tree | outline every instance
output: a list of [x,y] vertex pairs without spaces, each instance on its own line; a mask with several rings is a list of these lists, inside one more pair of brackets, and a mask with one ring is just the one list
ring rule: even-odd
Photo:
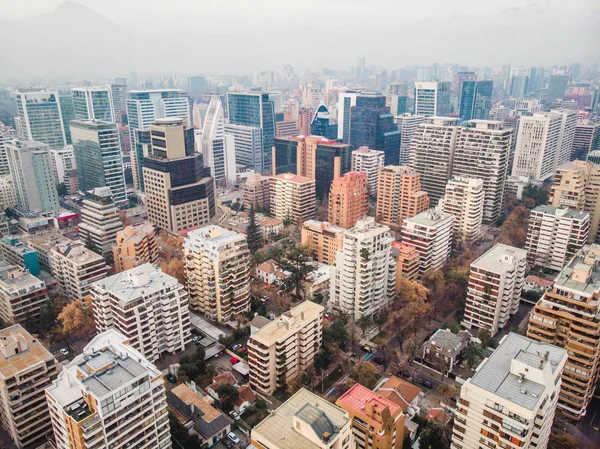
[[183,356],[180,360],[180,366],[177,374],[181,381],[194,381],[199,380],[200,377],[207,374],[207,367],[204,359],[205,355],[205,350],[201,345],[196,348],[195,353],[191,356]]
[[132,222],[130,218],[127,214],[125,210],[119,210],[118,213],[118,215],[123,225],[123,227],[131,226],[132,224]]
[[586,449],[590,447],[585,441],[567,433],[560,433],[552,432],[548,442],[548,449]]
[[528,184],[528,185],[524,187],[522,194],[522,202],[527,208],[532,209],[535,207],[548,204],[549,194],[548,189],[542,186],[536,186],[532,184]]
[[443,383],[438,387],[438,391],[442,397],[444,404],[449,405],[449,403],[452,397],[457,397],[460,393],[459,389],[447,383]]
[[248,247],[251,253],[253,253],[262,247],[262,236],[260,231],[256,222],[255,211],[254,207],[252,206],[249,213],[249,221],[247,229],[247,237]]
[[499,243],[502,243],[521,248],[523,248],[526,242],[528,222],[528,219],[530,211],[524,206],[517,206],[505,220],[500,227]]
[[58,316],[58,319],[61,324],[63,335],[68,339],[85,336],[95,331],[95,323],[93,313],[92,300],[90,295],[81,300],[76,300],[66,305]]
[[186,286],[187,277],[186,276],[184,261],[178,257],[174,257],[169,260],[162,260],[158,263],[160,268],[164,273],[176,278],[179,283]]
[[481,342],[481,346],[484,348],[490,347],[489,346],[492,340],[491,334],[489,330],[485,328],[481,328],[477,333],[477,337]]
[[357,322],[357,323],[362,332],[362,336],[364,337],[367,329],[371,323],[372,322],[371,317],[367,315],[362,315]]
[[232,410],[234,403],[233,401],[239,397],[239,394],[236,388],[232,385],[227,383],[223,383],[217,387],[216,393],[218,394],[219,398],[220,405],[224,412],[228,412]]
[[370,389],[374,387],[376,383],[378,377],[378,373],[376,369],[372,363],[363,361],[353,366],[351,371],[351,375],[356,382],[361,384],[366,387]]
[[482,352],[480,346],[473,344],[468,344],[461,352],[461,356],[462,360],[466,362],[471,370],[475,364],[480,360],[482,356]]
[[294,292],[296,301],[302,300],[302,284],[310,273],[316,269],[311,263],[312,262],[310,250],[307,245],[298,245],[290,247],[279,261],[283,271],[287,271],[290,273],[289,277],[285,280],[284,289],[288,292]]
[[349,334],[341,320],[336,320],[332,325],[328,326],[323,329],[323,337],[324,341],[329,342],[335,343],[342,349],[348,340]]
[[321,350],[315,355],[314,362],[314,368],[322,372],[326,370],[329,366],[331,362],[332,356],[331,351],[324,345]]
[[420,434],[419,441],[419,447],[422,449],[446,449],[450,447],[451,429],[449,426],[442,426],[432,421],[428,420]]
[[410,366],[412,366],[412,364],[415,358],[418,353],[418,346],[412,341],[411,340],[407,347],[406,353],[408,357],[409,365]]
[[68,193],[66,186],[64,183],[59,183],[57,186],[57,192],[60,197],[67,195]]
[[381,333],[382,331],[383,326],[387,323],[389,314],[389,311],[385,310],[382,310],[373,316],[373,321],[378,327],[378,332]]

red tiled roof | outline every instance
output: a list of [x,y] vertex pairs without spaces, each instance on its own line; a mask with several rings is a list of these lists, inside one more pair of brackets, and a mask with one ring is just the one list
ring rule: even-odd
[[229,372],[225,372],[220,374],[219,374],[213,378],[213,381],[211,385],[209,385],[209,388],[216,392],[216,391],[220,385],[227,384],[235,385],[237,382],[234,376]]
[[526,277],[525,282],[527,283],[531,283],[536,284],[543,287],[551,287],[553,282],[549,280],[537,276],[531,275],[530,275]]
[[450,417],[443,409],[439,408],[432,408],[429,412],[426,417],[427,420],[431,420],[443,425],[447,423],[450,419]]
[[377,393],[393,402],[402,408],[404,413],[421,391],[420,388],[395,376],[391,376],[378,390]]
[[240,406],[245,402],[254,402],[256,398],[256,395],[248,385],[243,385],[238,388],[238,398],[237,398],[233,401],[236,405]]
[[[336,401],[336,405],[345,405],[349,408],[364,413],[365,408],[365,404],[369,403],[375,408],[381,409],[388,407],[392,416],[395,416],[401,409],[398,405],[367,388],[360,384],[356,384],[345,393]],[[372,418],[376,418],[373,415]]]

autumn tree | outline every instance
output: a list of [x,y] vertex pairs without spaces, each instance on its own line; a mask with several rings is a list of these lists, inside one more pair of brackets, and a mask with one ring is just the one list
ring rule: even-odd
[[167,260],[176,257],[181,257],[184,239],[182,236],[175,236],[163,229],[158,233],[157,238],[158,247],[163,251]]
[[502,224],[500,230],[499,243],[503,243],[509,245],[521,248],[525,246],[527,234],[528,220],[530,211],[522,205],[515,208]]
[[574,436],[567,433],[557,433],[553,432],[550,437],[548,443],[548,449],[587,449],[591,447],[588,443]]
[[90,334],[95,331],[95,323],[93,313],[92,300],[90,295],[81,300],[76,300],[71,302],[64,307],[58,316],[58,320],[61,324],[62,332],[65,338],[69,339],[73,338],[82,337]]
[[438,391],[440,394],[444,403],[444,404],[448,405],[452,397],[456,397],[460,394],[460,390],[456,387],[447,383],[441,383],[439,387],[438,386]]
[[186,275],[184,262],[182,258],[174,257],[168,260],[160,260],[159,265],[160,269],[166,274],[176,278],[179,283],[183,285],[186,285],[187,278]]
[[374,388],[378,377],[378,373],[376,369],[373,364],[369,362],[363,361],[353,366],[351,371],[351,375],[354,380],[358,383],[370,389]]
[[412,366],[412,364],[418,353],[419,347],[412,341],[411,340],[407,347],[406,351],[407,359],[408,357],[409,366]]
[[131,226],[132,225],[132,221],[131,220],[128,216],[125,210],[119,210],[118,213],[119,219],[121,220],[123,227]]

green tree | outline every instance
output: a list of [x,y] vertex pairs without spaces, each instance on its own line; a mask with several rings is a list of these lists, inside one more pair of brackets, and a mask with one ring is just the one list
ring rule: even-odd
[[345,344],[349,340],[349,335],[347,330],[342,320],[337,320],[331,325],[323,328],[323,340],[327,342],[331,342],[337,344],[340,348],[344,348]]
[[373,321],[378,327],[378,332],[381,332],[384,325],[387,323],[388,319],[388,311],[383,310],[377,313],[378,314],[373,315]]
[[466,362],[470,369],[481,359],[482,355],[482,351],[480,346],[475,344],[469,344],[461,351],[461,356],[462,360]]
[[259,249],[262,247],[262,236],[260,231],[256,222],[255,211],[254,207],[252,206],[249,213],[249,221],[247,229],[247,237],[248,247],[251,253],[255,253]]
[[59,183],[57,186],[57,192],[59,196],[64,196],[68,194],[68,192],[65,184],[63,183]]
[[364,337],[367,329],[371,323],[372,321],[371,317],[366,315],[363,315],[358,321],[357,319],[357,323],[362,332],[362,336]]
[[330,364],[332,359],[332,355],[330,350],[326,346],[322,346],[324,347],[315,355],[314,362],[314,368],[322,372],[328,368]]
[[450,447],[451,429],[449,426],[442,426],[432,421],[428,420],[420,434],[419,441],[419,447],[422,449],[446,449]]
[[481,328],[477,333],[477,338],[481,341],[481,345],[483,348],[487,348],[491,344],[492,340],[491,334],[489,330],[484,328]]
[[239,394],[237,390],[234,386],[230,384],[225,383],[218,386],[216,393],[218,394],[221,407],[223,411],[228,412],[232,410],[234,404],[234,400],[238,398]]
[[307,245],[299,245],[290,247],[280,260],[280,265],[283,271],[288,271],[290,274],[284,283],[284,290],[295,295],[295,299],[299,301],[303,299],[302,290],[302,284],[306,279],[309,273],[311,273],[316,268],[311,264],[312,260],[310,251]]

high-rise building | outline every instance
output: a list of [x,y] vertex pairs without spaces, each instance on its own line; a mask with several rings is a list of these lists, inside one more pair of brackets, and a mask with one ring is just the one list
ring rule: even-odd
[[58,283],[61,295],[69,301],[80,300],[89,295],[92,283],[105,278],[107,270],[106,263],[103,257],[85,248],[84,244],[80,242],[60,242],[51,249],[49,258],[53,276],[55,277]]
[[115,120],[119,123],[123,123],[123,115],[127,115],[127,98],[128,100],[127,86],[126,82],[122,83],[116,82],[110,85],[113,101],[113,105],[115,116]]
[[595,242],[599,234],[598,232],[600,224],[600,166],[591,162],[576,161],[565,163],[558,167],[550,193],[549,198],[549,204],[554,207],[566,208],[574,210],[588,212],[590,216],[590,230],[588,240],[589,244]]
[[298,110],[298,118],[296,122],[296,125],[299,130],[299,135],[307,136],[311,134],[310,128],[315,111],[311,108],[303,107]]
[[320,396],[302,388],[251,430],[251,444],[258,449],[279,449],[300,448],[323,449],[346,449],[355,447],[348,413]]
[[308,246],[311,252],[313,257],[317,262],[329,265],[334,265],[337,251],[341,249],[343,244],[343,233],[345,229],[331,224],[327,222],[322,222],[315,220],[308,220],[303,223],[301,231],[301,243]]
[[450,106],[451,82],[437,82],[415,82],[415,91],[414,95],[415,101],[415,115],[430,117],[434,116],[441,117],[447,117],[450,113]]
[[392,94],[394,95],[388,96],[390,107],[390,112],[395,116],[402,115],[408,113],[409,107],[409,97],[405,95],[398,95]]
[[492,99],[493,81],[489,80],[470,80],[462,82],[458,115],[461,120],[471,120],[476,119],[487,120],[492,104]]
[[458,448],[501,447],[546,448],[549,440],[561,386],[561,375],[567,356],[565,350],[551,344],[541,344],[531,339],[515,333],[510,333],[502,339],[497,349],[479,365],[473,376],[462,385],[453,429],[452,446]]
[[379,177],[376,212],[375,216],[378,222],[391,226],[400,226],[405,218],[412,217],[429,209],[429,195],[421,189],[420,175],[412,169],[406,166],[386,166],[379,173]]
[[575,130],[577,123],[577,115],[576,111],[566,110],[568,109],[554,110],[549,111],[554,114],[559,114],[561,117],[561,124],[560,139],[559,152],[557,157],[556,166],[557,167],[562,164],[569,161],[572,152],[575,134]]
[[345,143],[350,143],[351,110],[352,107],[356,106],[356,100],[360,92],[350,91],[339,93],[338,108],[338,139]]
[[88,248],[101,255],[111,265],[113,258],[112,248],[118,232],[123,229],[123,225],[119,216],[111,194],[110,188],[106,187],[99,187],[86,192],[81,213],[81,221],[78,226],[79,230],[80,239]]
[[352,160],[351,169],[355,172],[361,172],[366,174],[370,195],[377,195],[378,179],[380,170],[384,168],[384,152],[370,149],[369,147],[360,147],[360,148],[352,152]]
[[352,431],[356,448],[367,449],[402,449],[403,445],[405,424],[405,416],[401,406],[367,388],[357,382],[336,401],[336,405],[347,412],[352,424]]
[[367,146],[372,149],[384,152],[386,165],[394,165],[399,163],[400,157],[400,132],[397,126],[394,122],[394,116],[386,105],[386,97],[380,94],[371,92],[369,93],[360,93],[356,99],[356,105],[351,107],[350,120],[350,138],[349,142],[355,150],[363,146]]
[[206,91],[207,87],[206,78],[205,76],[190,76],[188,82],[189,80],[189,91],[191,96],[196,99],[201,98]]
[[600,295],[600,269],[597,261],[600,256],[600,246],[594,244],[581,248],[555,279],[551,289],[545,293],[535,306],[531,314],[527,331],[527,336],[541,342],[555,345],[568,350],[568,357],[562,375],[562,383],[557,406],[568,419],[579,420],[585,415],[595,390],[598,376],[600,372],[600,324],[590,317],[598,316],[600,309],[598,299]]
[[158,258],[158,249],[156,237],[156,231],[154,227],[148,224],[142,224],[135,226],[129,226],[117,232],[116,239],[116,243],[112,248],[114,263],[114,267],[116,272],[126,271],[143,264],[156,262]]
[[94,337],[76,357],[64,367],[58,377],[46,391],[46,397],[51,419],[47,422],[52,424],[56,446],[62,449],[74,449],[93,444],[100,448],[146,447],[172,449],[163,373],[129,344],[129,339],[115,330],[111,329]]
[[336,179],[332,182],[329,194],[328,211],[328,220],[332,225],[341,227],[346,229],[354,226],[358,220],[367,215],[368,211],[368,197],[369,195],[366,174],[361,172],[348,172],[341,177]]
[[483,181],[484,198],[483,209],[483,223],[490,224],[495,223],[500,217],[502,210],[509,160],[514,137],[513,129],[503,127],[502,121],[473,120],[465,127],[461,129],[457,137],[456,148],[454,154],[452,174],[458,176],[467,176],[479,178]]
[[2,261],[0,264],[0,320],[5,323],[11,323],[28,324],[34,322],[39,319],[43,309],[49,304],[49,300],[45,283],[21,267],[12,265]]
[[480,178],[455,176],[446,184],[445,195],[439,200],[439,205],[442,211],[456,217],[454,224],[454,242],[460,242],[467,246],[479,240],[482,236],[482,226],[484,197],[483,182]]
[[47,349],[21,326],[17,324],[0,330],[0,400],[2,404],[0,411],[0,418],[4,427],[18,449],[34,447],[44,443],[52,434],[52,427],[48,407],[46,403],[44,391],[58,375],[58,363]]
[[519,129],[517,134],[514,161],[512,171],[512,176],[525,176],[537,181],[542,181],[554,175],[560,155],[562,116],[554,113],[537,113],[532,116],[522,116],[519,121]]
[[461,324],[468,329],[488,329],[493,336],[508,323],[509,318],[518,312],[525,276],[527,251],[502,244],[497,244],[473,262],[470,266],[470,271],[464,318]]
[[127,338],[130,345],[151,362],[166,354],[173,354],[185,350],[185,345],[191,341],[191,336],[188,305],[188,292],[175,278],[162,272],[160,268],[154,264],[146,263],[98,281],[92,284],[91,291],[94,319],[98,332],[114,329]]
[[319,105],[322,101],[324,97],[323,89],[317,86],[313,83],[309,83],[304,86],[302,94],[302,98],[303,106],[313,109],[317,109]]
[[547,102],[551,103],[559,99],[564,99],[570,76],[571,75],[565,74],[554,74],[549,76],[547,98]]
[[432,205],[436,205],[445,192],[445,185],[452,175],[453,163],[456,145],[460,129],[457,125],[458,119],[452,118],[435,117],[419,125],[412,139],[410,161],[410,167],[421,175],[421,185],[423,190],[428,193]]
[[24,235],[24,239],[6,233],[0,242],[0,260],[2,260],[10,265],[19,266],[34,276],[39,277],[40,275],[40,261],[36,250],[27,245],[30,235]]
[[334,116],[329,111],[327,107],[324,103],[321,103],[316,110],[311,122],[310,129],[310,135],[321,136],[331,140],[336,140],[338,137],[338,126]]
[[87,191],[99,187],[109,187],[113,198],[117,204],[127,201],[121,149],[117,124],[98,121],[76,121],[71,122],[70,126],[79,180],[80,190]]
[[175,232],[207,224],[215,214],[214,180],[210,175],[210,168],[202,166],[202,155],[194,152],[194,129],[187,126],[183,119],[162,119],[150,126],[151,140],[148,156],[144,158],[144,165],[143,169],[147,208],[149,221],[162,229]]
[[588,156],[591,152],[600,150],[600,123],[591,123],[588,121],[581,123],[577,123],[575,127],[573,142],[570,160],[578,160],[583,161],[587,160]]
[[71,145],[72,141],[70,131],[70,122],[75,120],[75,113],[74,108],[73,99],[71,95],[66,95],[62,94],[59,98],[59,104],[62,117],[62,121],[67,145]]
[[395,261],[392,255],[392,244],[394,240],[389,227],[376,223],[373,217],[366,217],[357,222],[356,226],[344,232],[342,249],[336,253],[335,264],[331,270],[329,303],[333,309],[353,316],[356,321],[364,316],[371,316],[375,313],[388,307],[395,294]]
[[507,90],[512,98],[520,98],[524,97],[529,90],[529,81],[531,72],[529,68],[519,66],[515,67],[510,67],[510,71],[508,73],[508,77],[506,85]]
[[52,167],[56,180],[56,184],[68,184],[68,180],[67,171],[76,168],[76,163],[74,149],[73,147],[69,145],[63,149],[51,149],[50,151]]
[[291,173],[283,173],[269,178],[270,206],[271,214],[282,220],[291,220],[300,226],[305,221],[314,218],[315,212],[315,180],[303,176],[295,175]]
[[24,140],[36,141],[47,145],[51,148],[62,148],[68,144],[65,133],[65,129],[61,107],[59,103],[59,95],[57,91],[38,91],[24,92],[16,91],[15,96]]
[[258,208],[264,208],[269,209],[270,201],[269,177],[263,176],[259,174],[255,174],[247,179],[243,189],[243,199],[246,209],[250,209],[251,207]]
[[113,93],[110,85],[101,86],[74,88],[71,89],[74,109],[75,120],[85,121],[86,120],[96,120],[106,122],[116,122],[115,109],[113,98]]
[[322,326],[324,307],[309,301],[304,301],[283,314],[277,319],[264,326],[257,332],[252,335],[248,341],[249,385],[256,391],[262,394],[270,395],[278,388],[285,387],[289,381],[296,378],[313,365],[314,358],[319,352],[322,346]]
[[12,207],[16,206],[18,204],[16,194],[15,184],[13,178],[9,173],[5,175],[0,175],[0,210],[5,210]]
[[226,184],[231,186],[236,183],[236,164],[234,136],[225,132],[225,123],[223,106],[219,97],[215,95],[210,102],[204,122],[202,134],[202,147],[203,161],[204,165],[210,167],[213,178],[217,183]]
[[5,144],[5,146],[10,172],[13,180],[16,194],[17,204],[28,211],[41,213],[57,211],[60,207],[55,178],[52,168],[52,161],[48,146],[39,142],[14,140]]
[[271,156],[275,133],[275,114],[273,101],[269,99],[269,93],[258,91],[250,91],[248,92],[227,92],[227,99],[229,124],[240,125],[260,128],[262,132],[262,160],[260,165],[262,170],[258,173],[271,172]]
[[401,135],[400,156],[400,160],[399,165],[408,165],[410,160],[410,150],[412,142],[412,138],[420,123],[426,122],[427,118],[423,116],[420,116],[408,113],[404,113],[395,117],[395,122],[396,122]]
[[526,246],[528,263],[536,267],[560,271],[585,244],[588,239],[590,224],[590,218],[589,213],[549,206],[538,206],[531,211],[528,223]]
[[225,124],[224,131],[228,134],[234,137],[235,158],[236,164],[252,169],[258,174],[265,173],[263,161],[263,155],[262,132],[260,127],[256,127],[231,124]]
[[434,208],[410,218],[405,219],[402,226],[402,242],[415,247],[420,256],[419,277],[422,278],[424,274],[431,270],[440,268],[449,257],[452,244],[452,239],[455,216]]
[[315,180],[315,185],[317,198],[325,200],[328,196],[332,182],[351,170],[351,146],[318,136],[297,136],[299,137],[278,138],[274,139],[273,160],[273,174],[277,175],[285,173],[292,173]]
[[[250,301],[249,280],[249,270],[250,254],[245,236],[222,228],[218,226],[208,226],[188,232],[184,245],[185,261],[185,268],[188,280],[187,287],[190,293],[190,307],[210,318],[222,323],[226,323],[238,315],[249,310]],[[215,285],[220,286],[216,290]]]
[[420,258],[419,254],[413,246],[396,241],[392,245],[392,253],[396,262],[396,292],[401,293],[401,280],[402,278],[414,281],[418,279],[419,274]]

